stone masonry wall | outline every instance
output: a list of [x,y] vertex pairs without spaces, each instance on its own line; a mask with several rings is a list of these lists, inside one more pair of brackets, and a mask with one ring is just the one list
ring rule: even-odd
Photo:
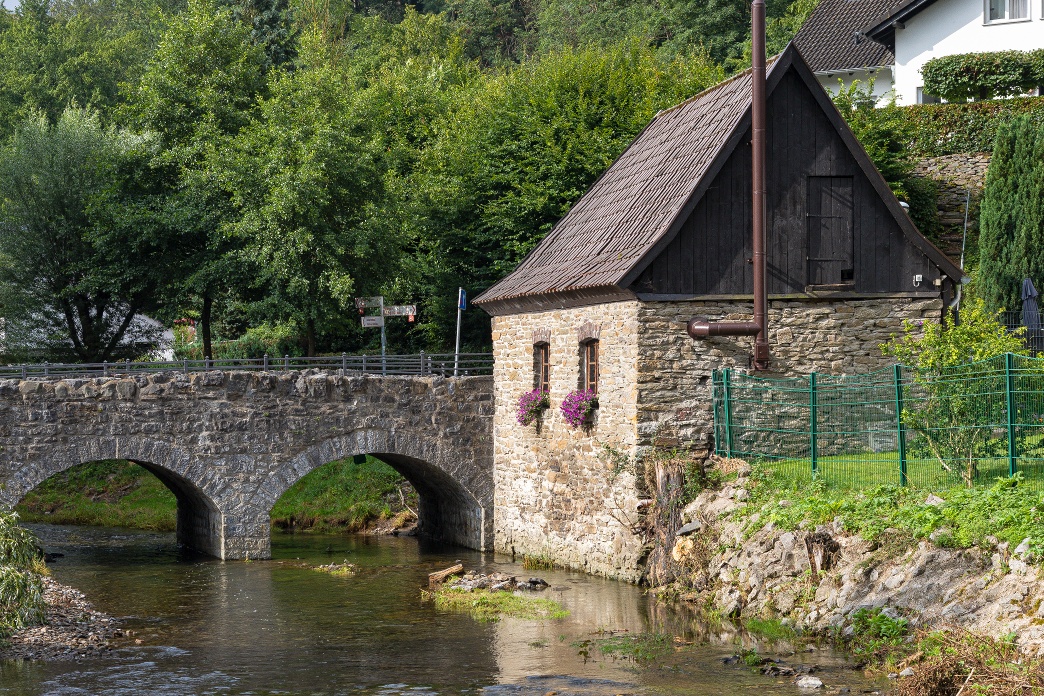
[[917,174],[934,180],[938,189],[937,200],[939,220],[942,228],[937,243],[941,250],[955,260],[960,258],[964,230],[965,210],[969,190],[971,194],[968,216],[969,249],[974,249],[978,234],[979,208],[991,155],[987,153],[964,153],[924,159],[918,162],[915,170]]
[[488,377],[381,377],[317,373],[210,372],[184,374],[176,372],[123,377],[34,380],[0,380],[0,504],[14,505],[28,491],[52,475],[81,463],[108,458],[137,461],[163,481],[178,499],[178,533],[181,543],[222,558],[263,558],[269,555],[269,511],[280,496],[297,480],[319,466],[355,454],[374,454],[394,467],[411,481],[419,493],[421,530],[434,537],[482,550],[492,546],[492,379]]
[[[646,302],[639,307],[638,421],[639,447],[691,447],[701,451],[712,448],[712,371],[727,367],[747,369],[753,338],[719,337],[694,342],[685,332],[686,322],[696,315],[716,320],[751,320],[751,302]],[[779,377],[807,375],[814,371],[837,375],[862,374],[889,366],[894,362],[882,353],[880,345],[902,331],[904,320],[939,320],[943,303],[938,298],[922,299],[899,298],[864,300],[775,301],[769,302],[769,341],[772,353],[771,370],[764,376]]]
[[[638,302],[624,302],[581,308],[493,318],[495,369],[494,459],[495,463],[496,549],[506,553],[550,557],[562,565],[597,574],[637,581],[642,544],[629,528],[637,522],[638,499],[631,474],[616,475],[600,452],[603,442],[629,456],[636,445],[638,337]],[[587,322],[598,327],[600,356],[599,405],[591,428],[572,429],[558,411],[566,394],[578,388],[580,351],[578,329]],[[533,348],[535,331],[550,338],[550,406],[539,423],[525,427],[515,422],[519,395],[534,388]]]

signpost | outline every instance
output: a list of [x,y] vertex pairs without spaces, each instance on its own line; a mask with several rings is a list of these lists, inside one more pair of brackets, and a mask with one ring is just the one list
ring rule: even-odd
[[[383,295],[374,297],[360,298],[355,298],[355,304],[361,316],[361,323],[364,328],[381,328],[381,334],[382,374],[387,374],[386,352],[387,348],[385,318],[392,316],[406,316],[409,322],[414,322],[417,310],[415,305],[393,305],[385,306]],[[366,315],[366,309],[374,309],[378,310],[376,315]]]

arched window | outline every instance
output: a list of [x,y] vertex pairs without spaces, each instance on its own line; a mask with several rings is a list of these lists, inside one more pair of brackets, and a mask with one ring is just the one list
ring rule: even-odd
[[597,393],[598,389],[599,369],[599,339],[590,339],[581,343],[580,358],[580,388],[589,391]]
[[550,347],[547,342],[539,342],[534,344],[533,349],[533,361],[534,389],[544,392],[550,392],[550,374],[549,365]]

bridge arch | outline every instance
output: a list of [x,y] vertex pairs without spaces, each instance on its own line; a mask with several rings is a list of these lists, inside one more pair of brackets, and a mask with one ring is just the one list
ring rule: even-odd
[[490,468],[476,466],[458,451],[443,451],[444,447],[438,440],[415,433],[403,433],[395,430],[367,429],[350,435],[332,438],[312,447],[274,470],[247,504],[267,514],[286,491],[307,474],[328,463],[357,455],[370,455],[386,463],[410,481],[419,496],[419,532],[429,538],[483,550],[491,550],[493,538],[493,477]]
[[222,488],[212,476],[208,477],[200,467],[193,467],[189,453],[178,446],[151,439],[93,439],[83,442],[73,442],[61,447],[38,451],[25,462],[15,468],[15,476],[8,477],[0,491],[0,501],[14,508],[31,490],[51,477],[79,465],[97,461],[119,459],[133,462],[151,473],[169,489],[177,501],[176,539],[180,545],[211,555],[220,556],[223,521],[219,504]]

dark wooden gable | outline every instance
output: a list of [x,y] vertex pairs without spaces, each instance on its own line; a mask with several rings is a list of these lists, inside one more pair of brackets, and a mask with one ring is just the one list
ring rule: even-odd
[[[918,246],[901,226],[879,188],[883,184],[877,171],[867,171],[830,116],[807,83],[796,66],[788,68],[768,96],[768,292],[774,295],[792,295],[818,291],[845,292],[859,295],[902,292],[939,292],[932,282],[944,275],[926,254],[923,237]],[[745,295],[753,293],[751,238],[751,166],[749,123],[742,137],[674,237],[637,276],[629,288],[640,297],[671,299],[712,295]],[[915,274],[923,277],[915,286]]]

